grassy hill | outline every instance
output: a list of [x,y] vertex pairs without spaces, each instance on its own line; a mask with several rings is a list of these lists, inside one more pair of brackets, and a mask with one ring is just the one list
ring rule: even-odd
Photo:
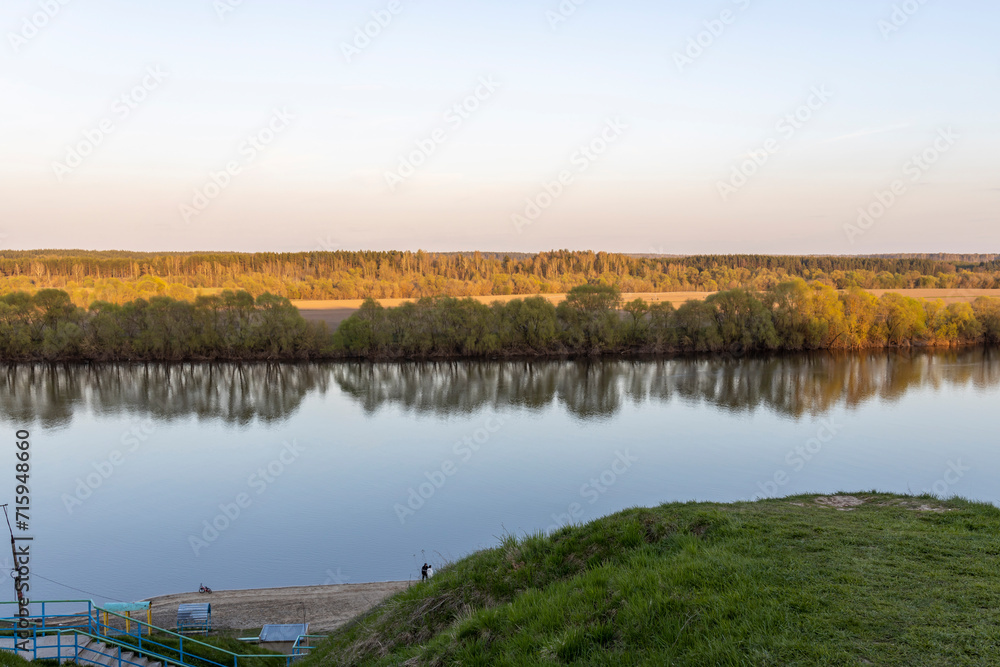
[[630,510],[545,537],[507,538],[497,548],[477,553],[443,569],[431,581],[399,594],[330,639],[301,665],[532,665],[536,664],[633,665],[1000,665],[1000,510],[990,505],[870,493],[830,498],[807,496],[728,505],[697,503]]

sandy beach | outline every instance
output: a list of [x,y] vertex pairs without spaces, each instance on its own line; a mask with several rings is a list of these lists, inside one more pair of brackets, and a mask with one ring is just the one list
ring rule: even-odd
[[392,594],[405,589],[413,583],[406,581],[356,584],[220,591],[215,591],[211,594],[187,593],[167,595],[150,598],[153,625],[172,630],[176,625],[177,605],[184,603],[211,603],[213,629],[250,630],[253,636],[265,624],[297,623],[308,622],[310,633],[325,634],[343,625],[356,616],[367,611]]

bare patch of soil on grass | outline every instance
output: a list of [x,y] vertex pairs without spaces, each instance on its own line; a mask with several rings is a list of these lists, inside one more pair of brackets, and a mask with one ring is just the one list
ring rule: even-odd
[[[847,495],[835,495],[833,496],[819,496],[814,499],[815,506],[828,509],[835,509],[839,511],[851,511],[874,499]],[[898,507],[919,512],[945,513],[955,510],[925,500],[905,499],[894,499],[889,501],[875,504],[879,507]],[[804,508],[812,506],[801,502],[790,502],[791,505]]]
[[857,507],[865,504],[866,500],[853,496],[848,495],[844,496],[838,495],[836,496],[824,496],[818,497],[813,501],[819,505],[826,508],[835,509],[841,511],[852,511]]
[[915,511],[922,512],[944,513],[955,510],[937,504],[933,504],[926,501],[896,499],[889,502],[879,504],[879,506],[887,507],[888,506],[896,506]]

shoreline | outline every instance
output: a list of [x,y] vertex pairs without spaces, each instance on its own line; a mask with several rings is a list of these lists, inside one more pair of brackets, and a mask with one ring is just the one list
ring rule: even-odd
[[[330,588],[338,586],[361,586],[408,583],[404,581],[387,580],[385,581],[378,581],[351,583],[314,585],[300,585],[280,586],[261,588],[230,589],[218,590],[213,589],[213,594],[218,593],[249,593],[263,591],[280,591],[294,589],[315,589]],[[184,592],[166,593],[144,597],[138,600],[141,602],[149,601],[151,602],[160,599],[192,594],[198,591],[186,591]],[[414,579],[409,582],[413,583]]]
[[187,603],[208,603],[212,605],[212,630],[259,630],[264,624],[309,623],[310,634],[331,632],[370,610],[388,597],[413,585],[414,581],[390,581],[352,584],[342,584],[252,589],[216,590],[209,595],[196,592],[167,594],[145,598],[150,604],[154,626],[169,629],[176,628],[177,605]]
[[707,350],[645,346],[617,350],[577,351],[564,350],[499,352],[481,355],[455,354],[403,354],[375,355],[355,354],[321,355],[306,357],[229,356],[170,359],[117,358],[103,359],[58,358],[50,359],[0,359],[0,365],[7,367],[30,366],[108,367],[121,365],[134,366],[171,366],[184,365],[209,366],[226,364],[235,365],[264,365],[279,364],[298,365],[321,364],[406,364],[472,362],[623,361],[659,361],[719,359],[743,359],[822,354],[839,355],[882,353],[929,352],[978,349],[991,350],[1000,348],[1000,344],[981,341],[916,341],[900,344],[867,345],[856,347],[829,347],[790,349],[785,348],[742,350],[731,349]]

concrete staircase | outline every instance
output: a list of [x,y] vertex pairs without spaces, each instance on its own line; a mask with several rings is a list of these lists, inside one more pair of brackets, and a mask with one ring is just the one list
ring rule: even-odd
[[[55,635],[39,636],[36,640],[28,639],[29,651],[20,650],[16,652],[23,658],[29,661],[36,659],[53,659],[60,658],[61,662],[76,662],[81,665],[98,665],[102,667],[136,667],[163,667],[161,662],[149,659],[138,654],[120,647],[106,644],[85,635],[76,635],[77,639],[75,647],[72,635],[66,634],[61,636]],[[0,644],[4,648],[13,648],[12,638],[3,637]],[[32,644],[37,640],[37,647]]]

